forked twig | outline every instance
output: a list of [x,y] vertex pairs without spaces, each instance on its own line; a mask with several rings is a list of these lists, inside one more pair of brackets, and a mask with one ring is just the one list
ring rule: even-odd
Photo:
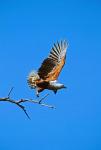
[[15,87],[12,87],[9,92],[7,97],[4,97],[0,98],[0,101],[5,101],[15,104],[24,111],[24,112],[29,119],[30,119],[30,118],[25,108],[26,107],[21,104],[22,103],[29,102],[41,105],[42,106],[48,107],[49,108],[53,108],[51,109],[56,108],[54,106],[43,103],[43,100],[48,96],[50,95],[48,94],[46,95],[42,98],[38,100],[29,99],[25,99],[15,100],[10,98],[10,96],[14,88]]
[[[30,119],[30,118],[24,106],[19,103],[23,103],[22,102],[21,100],[17,101],[10,98],[11,92],[13,91],[13,87],[12,87],[9,92],[7,97],[4,97],[0,98],[0,101],[4,101],[9,102],[15,104],[22,109],[28,118]],[[23,100],[23,102],[24,102],[24,101]]]

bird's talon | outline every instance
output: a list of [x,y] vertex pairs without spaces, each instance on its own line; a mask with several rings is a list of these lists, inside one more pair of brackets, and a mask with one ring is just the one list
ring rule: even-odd
[[39,97],[39,94],[37,94],[37,97]]

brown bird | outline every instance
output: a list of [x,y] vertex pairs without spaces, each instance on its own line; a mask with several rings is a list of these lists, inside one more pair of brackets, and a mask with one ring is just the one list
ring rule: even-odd
[[41,66],[38,70],[37,72],[33,71],[31,71],[31,73],[29,75],[27,80],[29,85],[32,89],[36,89],[36,95],[39,96],[39,93],[46,89],[51,90],[56,94],[57,90],[64,88],[67,88],[64,85],[64,84],[59,83],[57,80],[60,73],[65,63],[66,57],[66,52],[68,45],[69,44],[65,41],[62,41],[55,43],[51,50],[49,55],[43,62]]

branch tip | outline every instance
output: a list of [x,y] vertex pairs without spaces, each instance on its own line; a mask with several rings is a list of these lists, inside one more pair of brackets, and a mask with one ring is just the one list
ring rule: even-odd
[[14,87],[12,87],[9,92],[8,95],[8,99],[10,97],[12,90],[13,92]]

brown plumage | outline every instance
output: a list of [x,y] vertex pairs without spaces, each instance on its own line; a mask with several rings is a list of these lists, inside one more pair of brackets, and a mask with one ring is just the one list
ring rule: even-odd
[[30,74],[28,78],[28,84],[29,84],[31,88],[36,88],[37,92],[37,97],[38,95],[38,93],[44,90],[45,89],[53,90],[56,93],[57,90],[65,87],[64,86],[64,85],[57,82],[56,80],[57,80],[60,73],[65,63],[66,56],[66,52],[67,48],[68,45],[66,41],[62,41],[59,43],[57,42],[52,48],[48,57],[48,58],[45,59],[42,64],[40,68],[39,68],[37,73],[36,74],[33,70]]

